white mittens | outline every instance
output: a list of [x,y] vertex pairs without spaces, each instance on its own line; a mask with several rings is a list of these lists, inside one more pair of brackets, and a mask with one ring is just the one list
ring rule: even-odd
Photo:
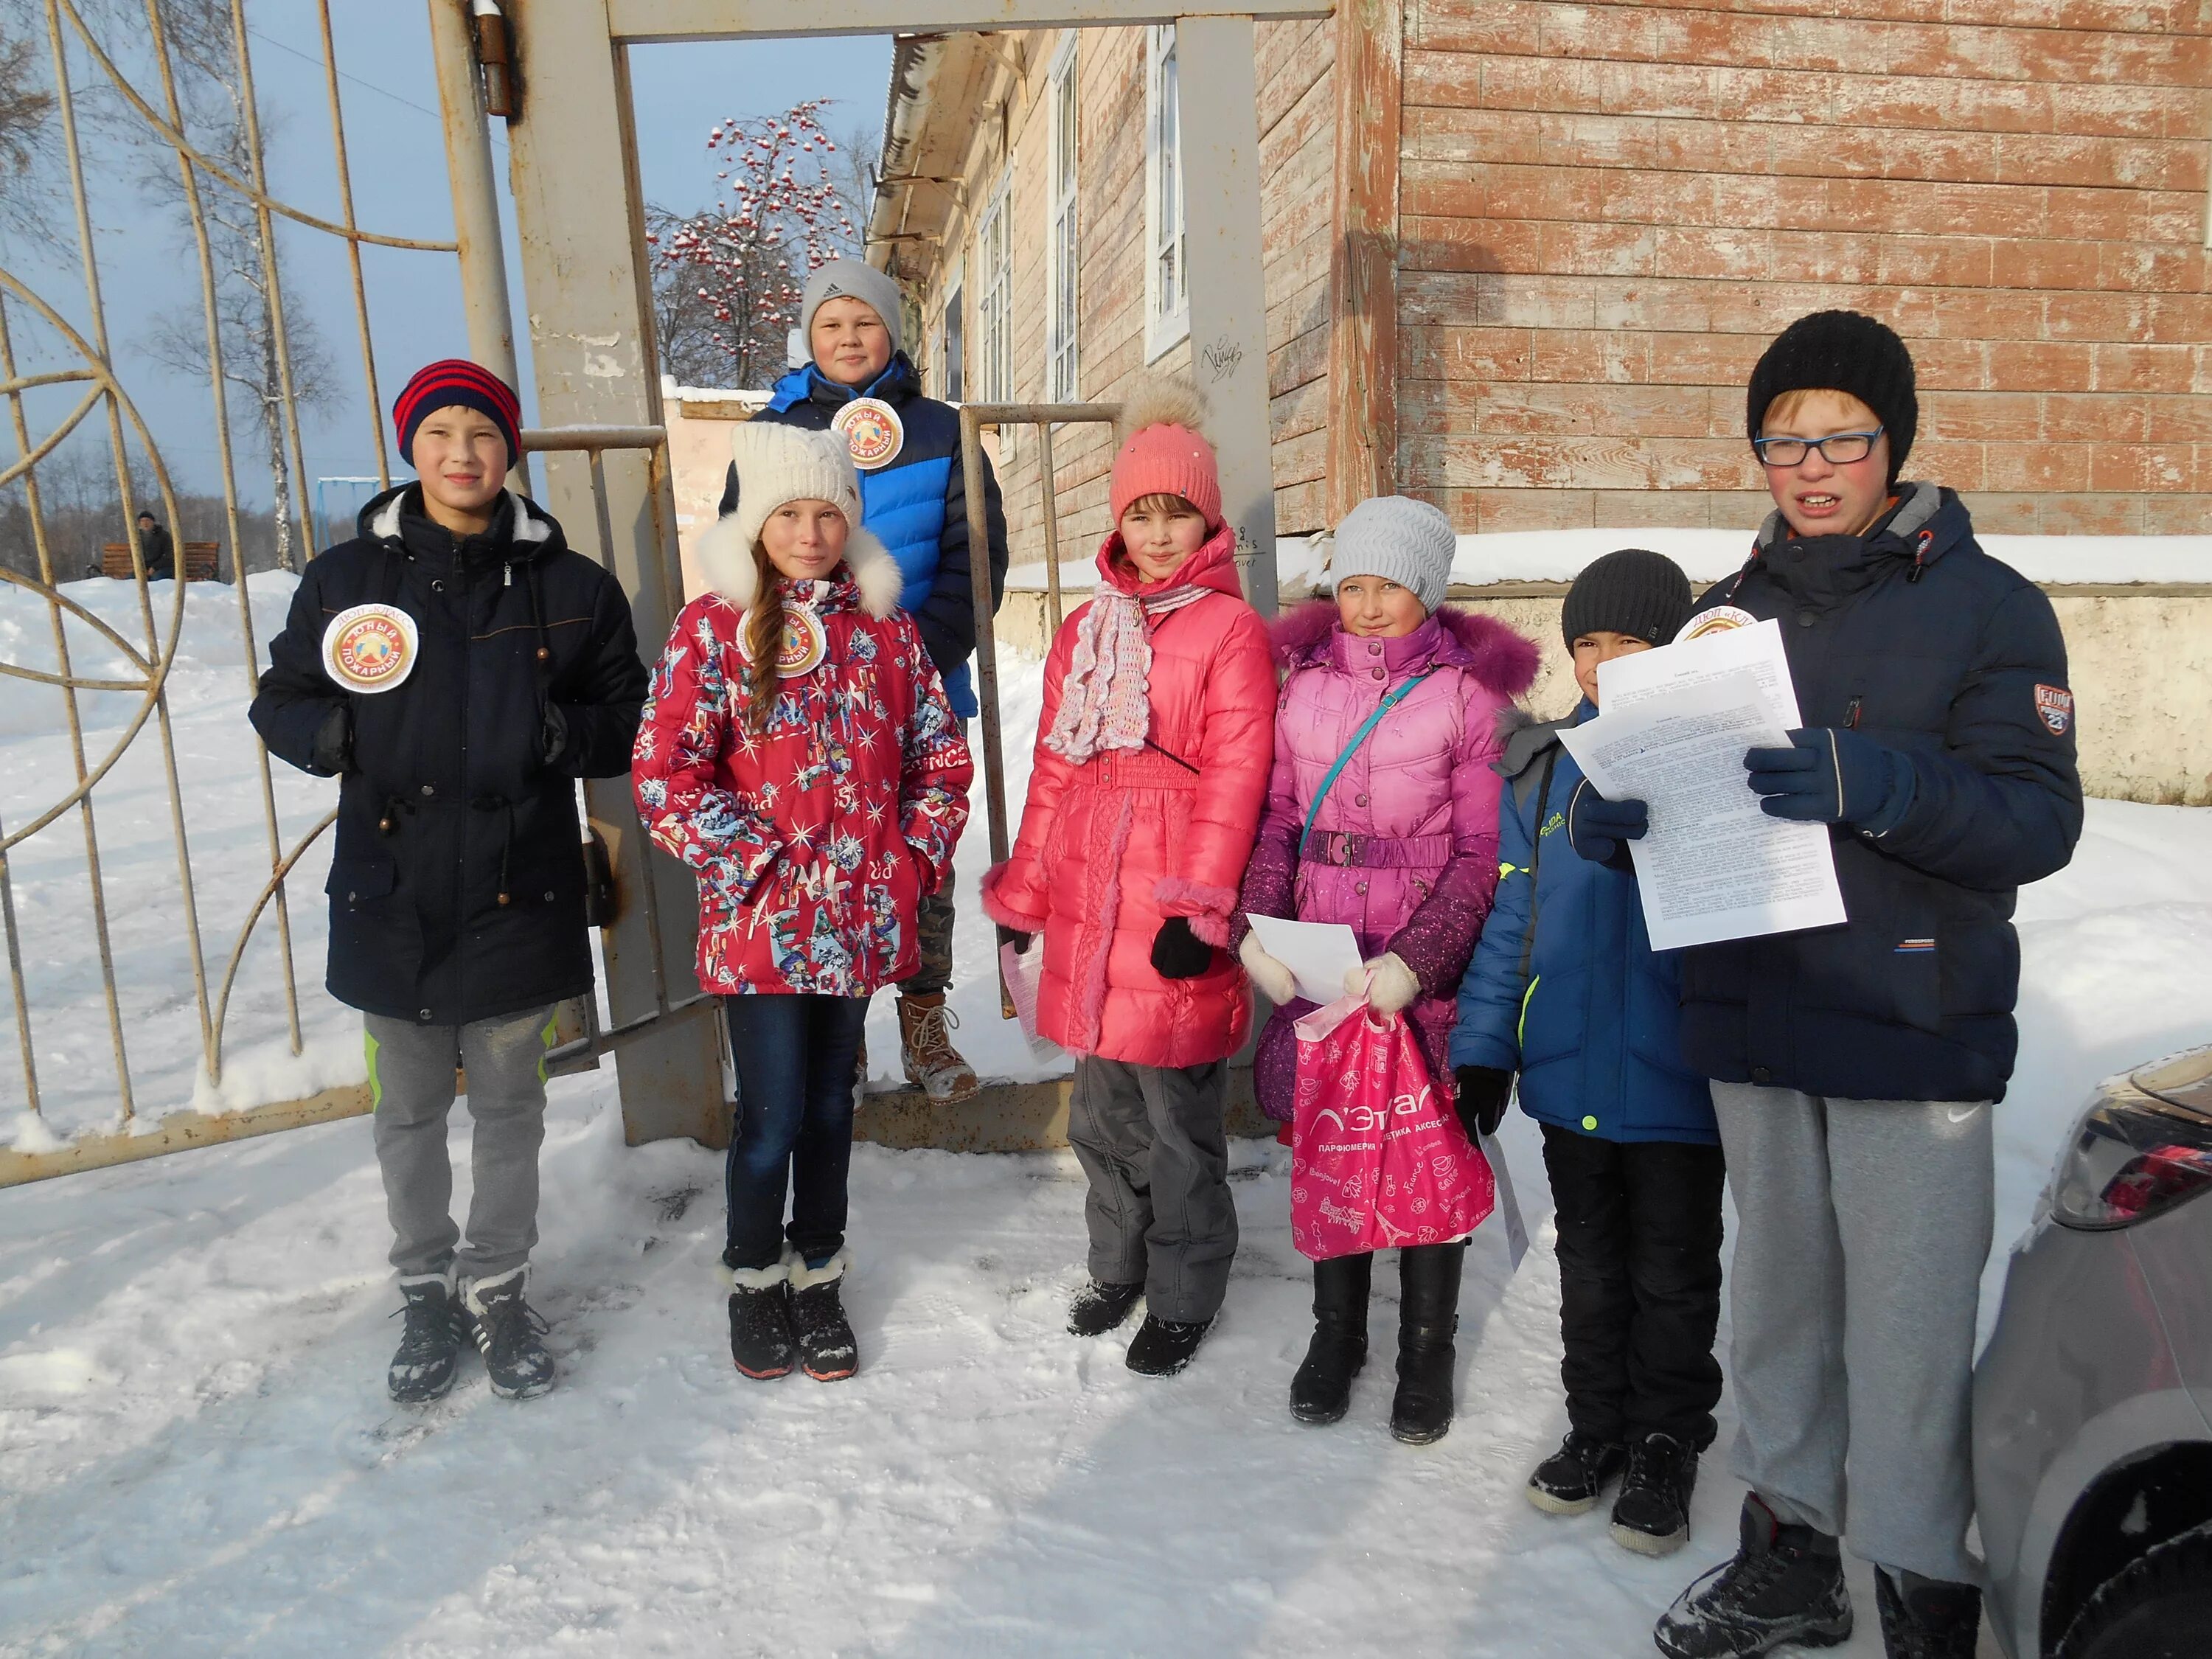
[[1238,951],[1239,959],[1251,980],[1271,1001],[1279,1006],[1295,1000],[1298,994],[1295,976],[1285,964],[1261,948],[1256,934],[1248,933]]
[[1395,953],[1387,953],[1346,973],[1345,988],[1347,995],[1365,994],[1371,1010],[1384,1016],[1401,1012],[1420,994],[1420,987],[1413,970]]

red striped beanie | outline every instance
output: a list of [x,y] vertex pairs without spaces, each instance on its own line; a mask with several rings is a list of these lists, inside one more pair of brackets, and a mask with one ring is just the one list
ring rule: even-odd
[[483,414],[497,426],[507,447],[509,467],[520,458],[520,404],[516,392],[495,374],[468,360],[454,358],[434,362],[416,372],[397,398],[392,410],[402,455],[412,465],[412,441],[422,422],[433,410],[460,405]]

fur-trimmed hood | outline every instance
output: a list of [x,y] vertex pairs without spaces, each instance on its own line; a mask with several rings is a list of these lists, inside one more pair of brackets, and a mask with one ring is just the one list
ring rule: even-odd
[[[694,552],[697,566],[708,587],[739,610],[750,610],[757,596],[757,572],[750,545],[740,539],[738,514],[724,515],[702,536]],[[858,527],[850,532],[843,565],[858,591],[860,607],[871,617],[883,620],[898,608],[904,581],[896,560],[872,532]]]
[[[1484,688],[1502,697],[1517,697],[1533,684],[1540,664],[1540,647],[1509,626],[1486,616],[1447,605],[1438,608],[1431,618],[1437,626],[1436,644],[1428,660],[1435,665],[1467,669]],[[1328,659],[1329,642],[1340,627],[1338,605],[1333,599],[1316,599],[1285,613],[1270,628],[1278,662],[1285,672],[1321,665]]]

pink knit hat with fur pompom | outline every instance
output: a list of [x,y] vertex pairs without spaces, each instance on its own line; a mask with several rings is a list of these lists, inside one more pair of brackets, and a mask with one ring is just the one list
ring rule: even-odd
[[1152,494],[1182,496],[1200,512],[1210,531],[1221,523],[1221,498],[1216,453],[1202,430],[1207,410],[1203,396],[1187,381],[1154,376],[1137,385],[1125,402],[1120,424],[1124,440],[1112,466],[1109,501],[1115,523],[1131,503]]

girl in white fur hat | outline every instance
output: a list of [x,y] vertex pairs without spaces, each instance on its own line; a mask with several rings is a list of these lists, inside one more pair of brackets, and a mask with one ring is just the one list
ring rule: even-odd
[[696,872],[700,896],[697,972],[703,988],[723,996],[741,1097],[726,1168],[732,1355],[746,1376],[781,1377],[796,1363],[819,1381],[851,1376],[857,1350],[841,1303],[856,1056],[870,994],[915,970],[919,902],[949,880],[973,765],[916,623],[900,608],[899,568],[860,522],[858,479],[846,445],[837,435],[756,421],[732,430],[738,505],[702,538],[697,559],[711,591],[684,608],[653,675],[633,760],[635,798],[648,835]]

